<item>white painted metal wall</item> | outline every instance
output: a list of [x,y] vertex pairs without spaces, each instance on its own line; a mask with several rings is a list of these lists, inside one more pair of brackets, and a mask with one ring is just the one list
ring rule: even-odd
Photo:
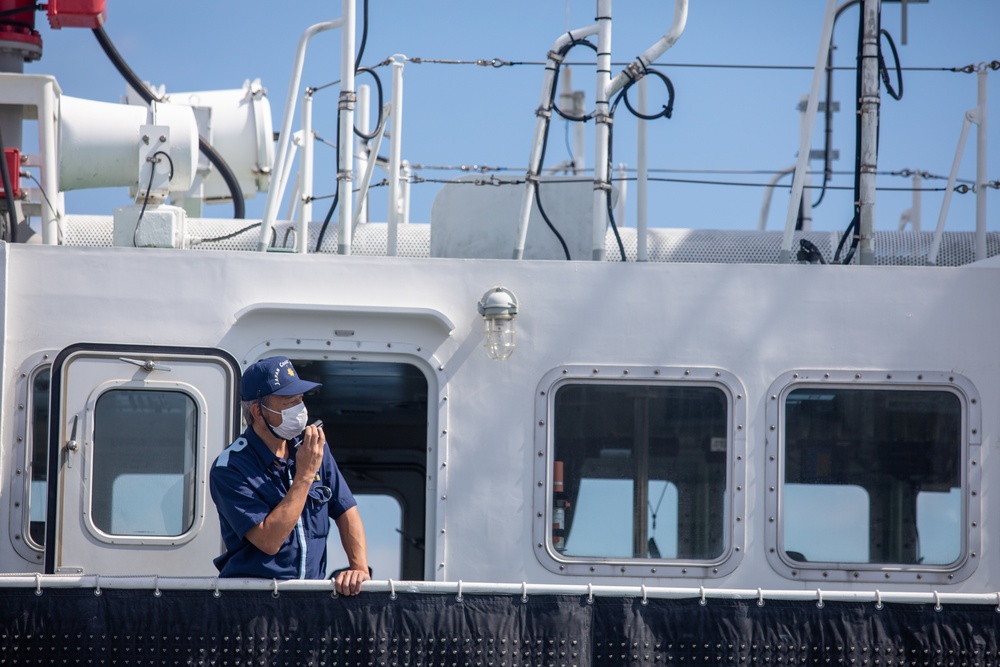
[[[991,511],[1000,472],[992,453],[1000,433],[1000,356],[996,355],[1000,265],[995,259],[961,268],[674,264],[382,258],[3,245],[4,305],[2,427],[0,461],[0,525],[10,525],[22,463],[12,455],[24,374],[45,355],[79,342],[220,347],[243,364],[278,352],[301,358],[412,362],[429,380],[426,579],[480,581],[769,589],[813,588],[817,585],[780,576],[766,560],[765,409],[768,389],[780,375],[801,369],[953,372],[972,382],[982,402],[982,495],[982,543],[975,571],[964,581],[934,587],[956,593],[983,593],[1000,589],[996,515]],[[637,368],[720,367],[737,378],[746,392],[746,461],[745,532],[742,561],[731,574],[714,579],[559,575],[542,566],[533,540],[536,445],[535,394],[545,374],[567,365]],[[506,363],[491,361],[482,349],[482,322],[475,305],[485,290],[497,284],[514,291],[519,301],[517,349]],[[39,566],[18,554],[13,533],[0,543],[0,572],[37,571]],[[930,585],[902,585],[887,581],[881,590],[930,589]],[[871,584],[843,584],[842,589],[869,589]]]

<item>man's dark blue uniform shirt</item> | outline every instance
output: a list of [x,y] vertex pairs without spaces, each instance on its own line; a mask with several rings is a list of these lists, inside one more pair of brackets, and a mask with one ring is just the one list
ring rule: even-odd
[[[304,510],[294,529],[274,556],[264,553],[245,538],[246,533],[261,522],[284,498],[295,476],[294,455],[289,461],[277,458],[249,426],[240,437],[222,452],[213,465],[210,474],[210,492],[219,512],[222,536],[227,551],[214,561],[222,577],[245,577],[279,579],[326,579],[326,542],[330,529],[330,518],[335,520],[357,503],[337,466],[328,446],[324,445],[324,458],[310,489]],[[299,444],[296,438],[288,443],[293,446]]]

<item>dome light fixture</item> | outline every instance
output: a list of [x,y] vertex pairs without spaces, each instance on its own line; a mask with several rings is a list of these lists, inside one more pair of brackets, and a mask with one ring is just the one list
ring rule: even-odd
[[510,357],[515,347],[515,318],[518,312],[518,301],[514,294],[506,288],[501,286],[497,286],[487,291],[478,304],[478,311],[483,317],[485,326],[484,331],[484,347],[491,358],[499,361],[503,361]]

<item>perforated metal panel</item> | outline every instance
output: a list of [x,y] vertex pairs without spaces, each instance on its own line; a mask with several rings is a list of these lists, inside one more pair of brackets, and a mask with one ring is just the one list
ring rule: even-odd
[[[648,230],[648,258],[650,262],[743,263],[777,263],[783,235],[780,231],[693,230],[653,228]],[[256,251],[260,233],[260,221],[201,218],[188,218],[188,235],[193,249]],[[925,265],[933,240],[933,232],[889,232],[875,233],[875,262],[879,265]],[[106,247],[112,245],[113,222],[111,216],[67,216],[64,235],[65,245]],[[974,261],[975,234],[971,232],[945,232],[942,237],[937,260],[938,266],[959,266]],[[388,229],[387,223],[367,223],[357,225],[352,243],[352,254],[364,256],[386,256]],[[430,257],[430,226],[426,224],[407,224],[398,226],[396,255],[403,257]],[[826,260],[831,262],[840,238],[840,232],[796,232],[792,248],[794,253],[799,250],[799,239],[806,239],[815,245]],[[292,249],[296,246],[297,222],[276,222],[271,235],[271,247]],[[619,229],[627,261],[635,261],[637,252],[636,229]],[[321,252],[335,254],[338,246],[337,226],[331,222],[324,235]],[[619,262],[620,256],[614,233],[610,229],[606,236],[606,260]],[[987,255],[992,257],[1000,253],[1000,232],[992,232],[987,235]],[[313,253],[322,227],[321,221],[309,225],[309,251]]]

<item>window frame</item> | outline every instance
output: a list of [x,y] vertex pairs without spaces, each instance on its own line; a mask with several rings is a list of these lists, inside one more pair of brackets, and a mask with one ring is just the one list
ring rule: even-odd
[[[977,390],[968,378],[953,372],[869,370],[809,370],[788,371],[773,382],[767,394],[763,439],[767,448],[778,453],[767,458],[765,476],[767,491],[765,503],[767,559],[773,570],[787,579],[824,582],[911,583],[945,584],[956,583],[969,577],[976,568],[981,550],[981,438],[982,426],[981,401]],[[785,403],[792,390],[814,388],[932,391],[953,393],[960,402],[960,456],[962,507],[962,541],[959,558],[953,563],[944,565],[888,563],[843,563],[816,561],[795,561],[785,556],[783,543],[784,523],[782,509],[785,469]]]
[[[554,368],[543,376],[535,392],[535,415],[533,463],[533,509],[532,536],[536,558],[549,571],[563,575],[631,577],[679,577],[697,579],[722,577],[734,571],[741,561],[745,550],[746,484],[746,442],[745,435],[747,419],[746,392],[735,375],[721,368],[707,367],[622,366],[618,365],[567,365]],[[631,558],[568,556],[557,552],[552,543],[554,434],[555,394],[561,386],[585,383],[656,386],[703,386],[721,390],[727,401],[727,499],[727,525],[723,526],[725,547],[719,557],[712,560]]]
[[[31,475],[35,437],[32,421],[32,415],[35,408],[34,384],[41,373],[52,370],[52,359],[58,354],[56,349],[29,356],[19,370],[16,389],[17,409],[14,419],[15,442],[13,459],[15,463],[11,483],[11,490],[10,527],[9,536],[15,550],[26,561],[42,565],[44,558],[44,545],[38,544],[31,537],[30,527],[31,519]],[[49,494],[46,488],[45,497],[47,503]],[[48,463],[48,454],[46,450],[46,466]],[[48,512],[46,507],[46,524],[48,520]],[[50,420],[47,416],[47,425]]]
[[193,401],[196,411],[196,417],[194,450],[191,455],[194,466],[192,477],[195,481],[193,512],[190,525],[180,535],[162,535],[110,533],[97,526],[93,519],[94,485],[94,455],[88,456],[83,464],[86,468],[88,477],[83,486],[83,506],[87,510],[82,522],[87,531],[94,539],[107,544],[153,545],[160,544],[175,546],[192,540],[199,532],[205,517],[197,510],[206,504],[206,485],[196,482],[207,474],[201,468],[207,459],[208,444],[206,416],[208,409],[207,401],[197,388],[185,382],[154,380],[143,380],[139,385],[134,379],[105,382],[96,387],[87,400],[86,409],[89,416],[86,426],[89,430],[88,437],[93,443],[96,424],[96,403],[108,392],[121,390],[134,391],[161,391],[181,393]]

